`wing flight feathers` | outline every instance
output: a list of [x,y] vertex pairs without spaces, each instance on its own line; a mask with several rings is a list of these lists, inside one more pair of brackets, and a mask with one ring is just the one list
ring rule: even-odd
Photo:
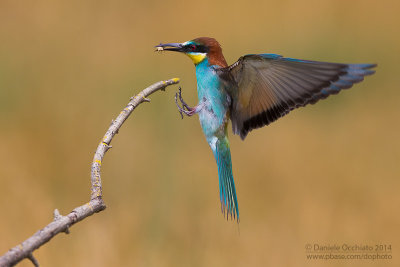
[[221,69],[221,77],[229,77],[235,86],[228,92],[232,99],[231,117],[233,132],[240,135],[242,139],[252,130],[269,124],[296,108],[315,103],[319,100],[327,97],[332,94],[337,94],[340,90],[350,88],[354,83],[361,82],[366,75],[370,75],[374,73],[375,64],[344,64],[292,59],[273,54],[251,54],[242,57],[229,67]]

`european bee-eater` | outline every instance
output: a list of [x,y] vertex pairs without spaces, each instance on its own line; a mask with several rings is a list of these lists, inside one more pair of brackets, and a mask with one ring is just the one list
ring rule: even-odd
[[182,104],[181,108],[175,95],[176,103],[180,112],[190,117],[198,112],[201,126],[216,160],[218,168],[221,208],[224,215],[239,219],[239,210],[233,176],[229,142],[227,135],[227,129],[228,119],[232,121],[233,133],[244,139],[251,130],[267,125],[288,113],[293,109],[315,103],[319,100],[327,97],[332,94],[337,94],[340,90],[349,88],[355,83],[362,81],[364,76],[373,74],[376,64],[348,64],[321,62],[288,58],[275,54],[251,54],[240,57],[238,61],[229,66],[223,56],[221,47],[215,39],[207,37],[201,37],[182,43],[169,43],[157,45],[157,52],[162,50],[181,52],[190,57],[195,64],[197,81],[198,103],[195,107],[191,108],[184,102],[179,91],[179,99]]

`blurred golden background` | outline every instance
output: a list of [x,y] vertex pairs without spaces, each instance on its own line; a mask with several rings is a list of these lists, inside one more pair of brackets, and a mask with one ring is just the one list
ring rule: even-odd
[[[2,0],[0,6],[0,255],[50,222],[55,207],[64,215],[90,199],[90,164],[97,145],[111,122],[134,94],[157,81],[174,77],[180,77],[184,97],[190,105],[196,104],[197,97],[194,67],[189,58],[172,53],[154,54],[154,45],[163,42],[182,42],[201,36],[215,37],[222,44],[227,61],[231,64],[242,55],[249,53],[276,53],[295,58],[350,63],[379,63],[377,73],[351,89],[307,108],[297,110],[267,127],[250,133],[244,143],[230,132],[233,167],[239,202],[241,224],[224,220],[220,210],[216,164],[203,135],[197,117],[181,119],[174,102],[175,86],[151,96],[152,102],[139,107],[128,120],[114,140],[103,163],[102,174],[106,210],[72,227],[70,236],[60,235],[34,253],[42,266],[399,266],[400,244],[400,129],[399,120],[400,2],[395,0],[319,1],[165,1],[20,1]],[[392,244],[393,260],[306,260],[305,247],[306,243],[331,244]],[[32,266],[25,259],[20,266]]]

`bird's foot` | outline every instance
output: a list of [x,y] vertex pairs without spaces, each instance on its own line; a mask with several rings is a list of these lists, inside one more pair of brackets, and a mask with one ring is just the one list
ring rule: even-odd
[[[196,112],[196,108],[192,108],[188,106],[186,102],[183,100],[181,92],[181,87],[179,87],[179,95],[177,92],[175,96],[175,101],[182,118],[183,120],[183,114],[188,115],[186,116],[191,116],[195,114]],[[181,102],[182,106],[182,107],[179,105],[178,100],[178,94],[179,96],[179,101]]]
[[184,108],[188,109],[186,110],[190,110],[193,109],[189,107],[187,103],[183,100],[181,91],[181,87],[179,87],[179,99],[181,102]]

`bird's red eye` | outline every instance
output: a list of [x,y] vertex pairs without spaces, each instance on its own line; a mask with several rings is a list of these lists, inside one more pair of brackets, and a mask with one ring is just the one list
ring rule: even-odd
[[196,50],[196,46],[192,44],[191,46],[190,44],[190,48],[193,52],[194,51]]

